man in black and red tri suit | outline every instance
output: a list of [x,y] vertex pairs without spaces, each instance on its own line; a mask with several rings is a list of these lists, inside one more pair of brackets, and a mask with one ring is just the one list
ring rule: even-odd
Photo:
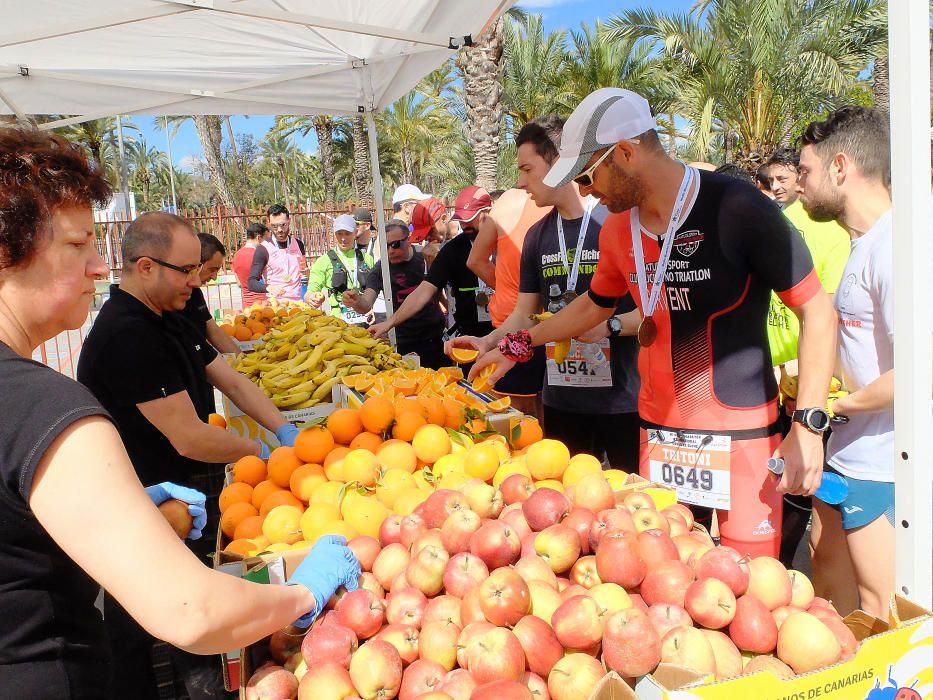
[[[642,420],[641,475],[675,486],[681,501],[717,509],[722,544],[733,546],[743,554],[778,556],[783,492],[812,494],[820,484],[823,464],[822,432],[830,425],[824,410],[833,365],[835,314],[829,296],[823,291],[804,241],[770,202],[753,186],[716,173],[698,171],[668,157],[658,139],[649,106],[643,97],[626,90],[606,87],[584,98],[564,126],[560,155],[543,182],[552,188],[576,181],[582,195],[595,195],[610,211],[600,234],[600,259],[589,289],[561,312],[531,329],[509,334],[474,364],[473,376],[490,363],[497,363],[491,381],[531,354],[534,346],[581,334],[612,314],[620,298],[631,293],[639,312],[624,316],[622,332],[638,335],[641,384],[638,409]],[[772,289],[800,319],[798,416],[786,439],[779,434],[776,382],[771,367],[765,321]],[[766,469],[772,455],[785,459],[785,473],[779,480]]]

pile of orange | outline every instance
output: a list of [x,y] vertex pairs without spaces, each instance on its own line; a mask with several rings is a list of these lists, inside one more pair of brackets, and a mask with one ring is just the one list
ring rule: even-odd
[[282,304],[277,301],[275,305],[265,305],[255,304],[239,313],[227,318],[220,324],[220,328],[229,335],[240,341],[258,340],[283,319],[296,315],[302,310],[302,304]]

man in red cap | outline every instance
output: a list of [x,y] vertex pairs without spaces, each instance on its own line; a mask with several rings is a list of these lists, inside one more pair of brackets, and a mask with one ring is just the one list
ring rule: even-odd
[[412,244],[421,244],[420,251],[424,256],[429,270],[447,238],[447,224],[446,209],[444,203],[434,197],[416,204],[412,212],[410,240]]
[[[426,279],[405,300],[385,322],[371,326],[370,330],[376,337],[386,335],[390,329],[403,323],[415,315],[436,298],[440,290],[447,288],[450,306],[449,315],[455,323],[448,328],[447,335],[468,335],[481,337],[493,331],[488,309],[490,291],[467,266],[467,260],[480,225],[484,221],[492,203],[489,193],[483,188],[473,185],[461,191],[457,198],[453,218],[460,223],[462,233],[449,241],[442,247],[429,271]],[[415,208],[415,217],[419,209],[420,204]]]

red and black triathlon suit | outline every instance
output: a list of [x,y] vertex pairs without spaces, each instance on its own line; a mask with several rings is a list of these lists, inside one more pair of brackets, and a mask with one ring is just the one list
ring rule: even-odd
[[[766,462],[780,442],[776,383],[771,366],[766,327],[770,291],[774,290],[788,307],[799,307],[821,291],[808,249],[786,218],[755,187],[722,175],[701,170],[698,189],[687,201],[682,225],[677,229],[659,303],[653,314],[658,330],[656,342],[639,350],[639,412],[642,419],[641,474],[648,476],[648,430],[658,428],[709,435],[726,435],[731,438],[729,475],[730,509],[718,512],[721,541],[747,554],[779,556],[782,498],[776,491],[777,481],[767,471]],[[618,299],[634,290],[633,299],[641,310],[631,232],[631,211],[607,217],[600,235],[600,261],[588,292],[595,303],[613,309]],[[663,240],[641,228],[641,236],[650,287]]]

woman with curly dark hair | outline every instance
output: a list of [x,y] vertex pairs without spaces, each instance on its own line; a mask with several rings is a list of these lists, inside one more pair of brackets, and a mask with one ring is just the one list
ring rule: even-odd
[[[305,621],[318,613],[339,585],[355,588],[360,565],[340,540],[318,541],[287,586],[260,586],[204,567],[184,545],[153,504],[174,497],[194,504],[193,513],[199,516],[199,493],[170,484],[142,488],[110,417],[85,387],[30,359],[38,346],[63,331],[78,328],[85,322],[98,280],[108,269],[96,249],[92,205],[107,202],[112,191],[102,174],[91,168],[82,152],[60,137],[37,131],[4,128],[0,130],[0,416],[0,620],[0,686],[4,698],[108,698],[109,649],[101,619],[93,603],[102,585],[150,634],[198,654],[220,653],[257,640],[301,617]],[[156,689],[141,686],[136,697],[149,697]]]

